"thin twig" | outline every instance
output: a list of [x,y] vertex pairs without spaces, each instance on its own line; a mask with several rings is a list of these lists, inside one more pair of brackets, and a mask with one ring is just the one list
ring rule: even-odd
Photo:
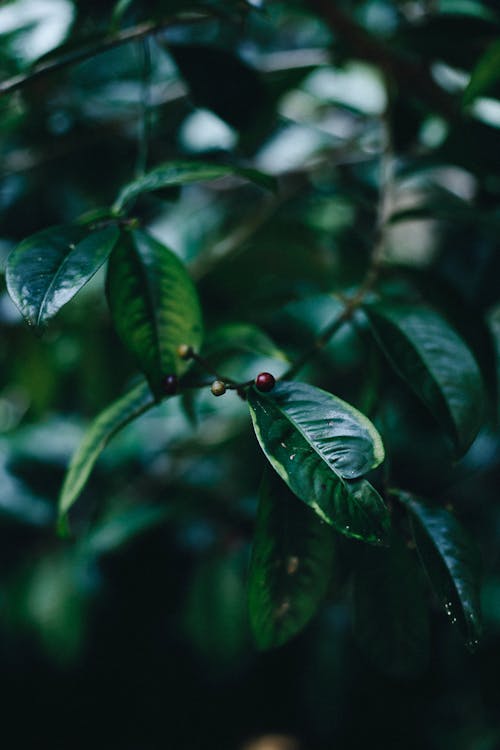
[[377,220],[373,242],[370,263],[364,278],[356,293],[345,301],[345,306],[341,313],[326,326],[309,349],[297,358],[281,378],[286,380],[294,377],[308,361],[318,354],[338,331],[344,323],[348,322],[377,283],[383,264],[383,255],[385,247],[385,237],[387,224],[393,201],[393,172],[394,160],[390,130],[388,123],[389,118],[387,111],[383,119],[385,140],[380,158],[380,178],[379,199],[377,211]]
[[36,65],[31,71],[15,76],[0,83],[0,97],[17,90],[40,78],[65,68],[132,41],[140,39],[167,29],[174,26],[198,23],[212,18],[210,14],[191,13],[160,21],[142,23],[106,36],[97,44],[88,45],[63,55],[55,60]]

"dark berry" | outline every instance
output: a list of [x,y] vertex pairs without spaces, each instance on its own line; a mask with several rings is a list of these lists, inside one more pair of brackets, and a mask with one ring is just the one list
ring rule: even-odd
[[226,392],[226,388],[225,383],[219,380],[215,380],[212,384],[211,387],[211,391],[214,396],[221,396]]
[[177,349],[177,353],[180,358],[184,360],[187,360],[191,358],[193,354],[193,348],[190,346],[186,344],[181,344]]
[[274,387],[276,382],[274,376],[267,372],[263,372],[258,375],[255,379],[255,384],[258,390],[262,392],[267,392],[271,391]]
[[164,377],[162,381],[162,390],[165,395],[175,395],[177,391],[178,387],[178,377],[174,374],[169,374]]

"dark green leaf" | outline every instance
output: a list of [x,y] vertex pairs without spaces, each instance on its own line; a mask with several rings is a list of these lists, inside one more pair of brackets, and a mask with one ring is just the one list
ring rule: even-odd
[[156,397],[162,396],[161,383],[166,374],[182,374],[190,364],[178,357],[177,349],[180,344],[188,344],[198,351],[202,340],[202,323],[200,307],[196,290],[183,264],[174,253],[149,235],[141,231],[133,231],[123,235],[111,256],[108,270],[107,287],[108,300],[116,330],[146,376]]
[[302,383],[279,383],[268,395],[250,388],[248,399],[257,439],[270,463],[295,494],[342,534],[376,544],[384,543],[389,525],[388,511],[377,492],[367,483],[349,482],[380,464],[384,457],[383,446],[379,435],[368,419],[350,405],[324,391]]
[[402,539],[394,535],[389,549],[375,549],[365,548],[354,577],[354,623],[355,633],[360,647],[381,671],[397,677],[418,675],[427,666],[429,631],[428,612],[425,596],[425,589],[415,554],[408,549]]
[[455,516],[443,507],[433,506],[407,493],[400,493],[399,497],[410,511],[415,541],[418,551],[431,583],[443,607],[453,623],[458,625],[470,648],[475,648],[481,635],[481,623],[478,566],[478,555],[466,531]]
[[81,226],[60,226],[50,228],[31,236],[19,244],[9,256],[6,277],[9,293],[24,317],[30,325],[40,326],[57,313],[90,279],[107,259],[119,236],[117,227],[109,227],[88,233],[88,229]]
[[473,442],[482,423],[484,402],[482,378],[475,360],[465,343],[440,315],[428,308],[407,305],[387,304],[381,303],[365,307],[376,338],[396,371],[403,377],[453,440],[458,455],[463,454]]
[[274,472],[266,469],[260,491],[260,499],[249,576],[249,597],[250,621],[257,645],[263,649],[280,646],[299,633],[316,613],[328,590],[336,560],[336,538],[332,529],[318,518],[316,514],[297,499]]
[[134,419],[152,407],[154,403],[149,387],[146,382],[142,382],[103,411],[91,424],[72,459],[62,487],[59,499],[59,509],[60,517],[64,517],[76,500],[81,492],[99,456],[113,436]]
[[140,178],[126,185],[121,191],[113,207],[113,213],[120,213],[127,203],[141,194],[163,189],[167,187],[183,185],[213,180],[228,176],[237,176],[253,182],[263,188],[273,190],[277,187],[274,178],[253,169],[240,168],[235,166],[196,162],[175,161],[160,165]]
[[476,97],[488,94],[500,81],[500,41],[496,41],[490,45],[473,70],[472,75],[466,88],[463,95],[463,102],[464,106],[470,105]]

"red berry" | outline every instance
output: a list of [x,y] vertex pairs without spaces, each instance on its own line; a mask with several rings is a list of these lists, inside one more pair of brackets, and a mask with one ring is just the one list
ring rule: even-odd
[[162,390],[165,395],[175,395],[177,391],[178,387],[178,377],[174,374],[169,374],[164,377],[162,381]]
[[262,392],[267,392],[271,391],[274,387],[276,382],[274,376],[267,372],[263,372],[258,375],[255,380],[255,384],[258,390]]

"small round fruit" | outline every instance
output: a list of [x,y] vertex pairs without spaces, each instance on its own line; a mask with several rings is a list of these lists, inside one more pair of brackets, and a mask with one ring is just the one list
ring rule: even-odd
[[177,353],[180,358],[184,360],[187,360],[191,358],[193,354],[193,349],[190,345],[184,344],[180,344],[177,349]]
[[162,383],[162,390],[165,395],[175,395],[177,391],[178,387],[178,377],[174,374],[168,374],[163,378]]
[[255,384],[258,390],[262,392],[267,392],[271,391],[274,387],[276,382],[274,377],[271,373],[265,372],[261,372],[255,379]]
[[217,397],[220,396],[224,395],[225,391],[226,393],[226,388],[225,383],[219,380],[215,380],[212,384],[211,387],[211,391],[213,395]]

